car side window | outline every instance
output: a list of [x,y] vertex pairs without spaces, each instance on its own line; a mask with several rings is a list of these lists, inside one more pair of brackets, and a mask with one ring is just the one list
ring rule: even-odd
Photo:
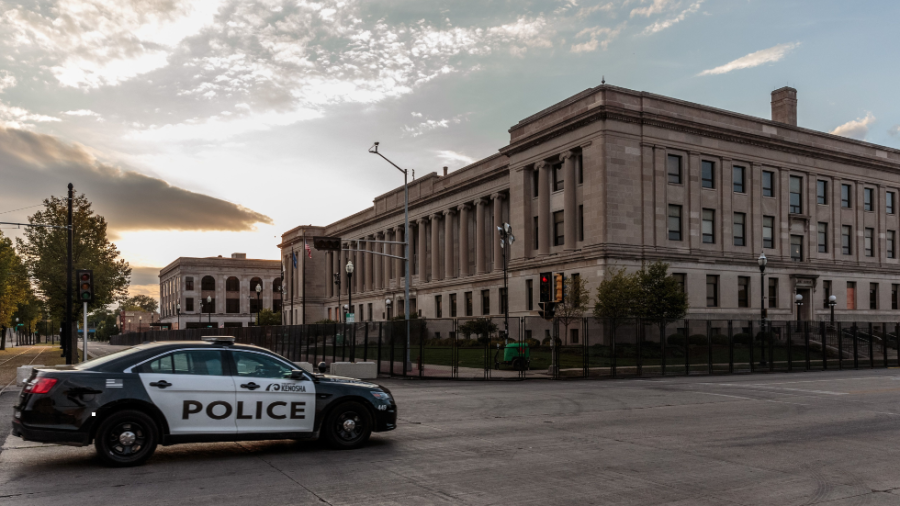
[[282,362],[271,357],[261,354],[233,351],[232,355],[234,359],[237,376],[282,379],[290,377],[293,369]]
[[190,350],[192,351],[177,351],[152,360],[141,365],[136,372],[143,373],[201,375],[207,375],[220,376],[224,374],[223,360],[221,351]]

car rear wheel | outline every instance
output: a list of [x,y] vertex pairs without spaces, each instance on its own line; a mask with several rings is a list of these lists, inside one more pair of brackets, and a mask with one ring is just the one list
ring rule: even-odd
[[358,402],[344,402],[331,411],[324,422],[323,434],[327,442],[336,449],[356,449],[363,445],[371,435],[373,423],[372,416],[364,406]]
[[158,429],[154,420],[143,412],[132,410],[124,410],[115,413],[106,418],[100,425],[95,438],[95,448],[100,459],[107,465],[121,467],[134,466],[142,464],[154,454],[158,441]]

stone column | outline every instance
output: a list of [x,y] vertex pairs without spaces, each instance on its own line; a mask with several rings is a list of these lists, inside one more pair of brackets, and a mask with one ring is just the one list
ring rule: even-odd
[[[367,242],[365,257],[366,271],[366,290],[371,291],[375,288],[374,282],[375,282],[375,262],[374,256],[371,252],[375,251],[375,243]],[[374,239],[374,236],[369,236],[369,239]]]
[[475,200],[476,210],[475,237],[476,251],[476,274],[483,274],[486,272],[485,243],[485,236],[484,232],[485,224],[485,207],[487,204],[487,200],[483,198]]
[[457,207],[460,214],[459,217],[459,277],[470,276],[469,265],[468,243],[469,217],[469,204],[463,204]]
[[418,256],[417,260],[418,272],[418,279],[421,284],[428,280],[427,273],[428,266],[427,261],[427,242],[426,230],[428,219],[424,217],[417,220],[418,236],[417,242]]
[[353,258],[354,270],[353,276],[354,284],[354,293],[358,294],[363,291],[363,285],[362,281],[363,275],[362,255],[360,252],[360,246],[359,242],[354,242]]
[[491,196],[493,201],[493,224],[489,236],[493,245],[493,269],[502,271],[503,267],[503,249],[500,245],[500,240],[498,228],[503,226],[502,211],[502,204],[506,194],[496,193]]
[[564,242],[566,251],[574,251],[576,248],[577,235],[576,234],[576,223],[577,219],[576,214],[577,205],[576,192],[577,188],[576,169],[575,165],[576,157],[574,151],[568,151],[560,155],[560,159],[563,163],[564,191]]
[[[346,243],[346,248],[341,251],[338,269],[337,270],[341,280],[341,294],[343,298],[346,298],[350,289],[350,285],[346,277],[345,267],[350,257],[350,244]],[[292,289],[292,295],[294,293]]]
[[538,162],[535,169],[539,170],[538,185],[538,255],[548,255],[550,250],[550,189],[549,182],[551,166],[545,162]]
[[[393,274],[397,281],[397,285],[398,287],[402,285],[402,279],[405,274],[404,260],[399,259],[394,259],[393,268]],[[404,242],[404,235],[405,231],[403,226],[397,226],[395,229],[395,241],[400,242]],[[393,249],[395,256],[404,257],[404,244],[396,244]]]
[[440,241],[439,226],[442,215],[439,212],[434,214],[430,215],[431,227],[431,280],[437,281],[443,279],[441,275],[441,268]]
[[334,291],[333,280],[333,251],[326,251],[326,262],[327,268],[325,269],[325,273],[326,281],[325,279],[327,297],[331,298],[334,296],[333,289]]
[[453,245],[453,240],[452,227],[453,221],[452,219],[454,211],[453,209],[443,211],[444,221],[444,236],[445,240],[444,251],[444,266],[443,279],[450,279],[455,277],[455,273],[453,268],[454,264]]
[[[377,255],[373,255],[374,273],[374,289],[382,289],[383,285],[384,257]],[[373,251],[381,253],[383,250],[383,243],[373,243]],[[374,235],[375,240],[385,240],[382,233],[380,232]]]

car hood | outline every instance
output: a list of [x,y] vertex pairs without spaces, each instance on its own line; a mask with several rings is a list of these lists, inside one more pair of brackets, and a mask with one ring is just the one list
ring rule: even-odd
[[380,385],[363,380],[349,377],[338,376],[327,374],[319,374],[317,377],[318,381],[324,383],[337,383],[348,384],[365,388],[381,388]]

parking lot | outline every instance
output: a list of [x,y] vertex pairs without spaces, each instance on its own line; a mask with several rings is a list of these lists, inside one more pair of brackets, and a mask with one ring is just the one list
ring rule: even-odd
[[124,500],[145,504],[516,504],[655,504],[712,505],[747,504],[900,504],[900,370],[882,370],[599,381],[452,382],[384,380],[394,393],[401,411],[398,430],[375,435],[364,450],[337,453],[316,442],[263,442],[196,444],[161,448],[145,467],[110,469],[99,466],[91,446],[83,448],[29,444],[8,436],[15,391],[0,395],[0,435],[4,442],[0,460],[0,501],[4,504],[110,504]]

